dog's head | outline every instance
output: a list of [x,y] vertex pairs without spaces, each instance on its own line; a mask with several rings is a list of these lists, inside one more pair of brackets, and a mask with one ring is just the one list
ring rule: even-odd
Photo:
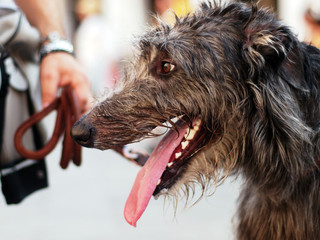
[[178,20],[173,27],[162,24],[144,35],[138,43],[138,54],[132,64],[126,68],[123,78],[111,96],[97,105],[77,122],[72,130],[73,139],[83,146],[103,149],[111,149],[154,136],[153,129],[159,126],[167,126],[169,130],[155,149],[147,162],[138,175],[126,205],[126,219],[134,226],[146,207],[151,196],[176,187],[178,182],[183,186],[196,181],[206,186],[208,180],[218,181],[223,174],[227,174],[236,169],[239,159],[245,155],[246,137],[252,123],[247,119],[253,117],[252,113],[258,111],[263,100],[257,96],[260,94],[256,80],[265,70],[276,74],[286,55],[291,43],[289,31],[267,13],[240,3],[234,3],[226,6],[203,4],[200,11]]

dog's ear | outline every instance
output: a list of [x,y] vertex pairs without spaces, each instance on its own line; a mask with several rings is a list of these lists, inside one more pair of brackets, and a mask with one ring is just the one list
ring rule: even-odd
[[278,21],[272,21],[273,16],[262,11],[257,10],[257,8],[253,6],[252,11],[250,18],[244,27],[245,41],[243,47],[243,53],[244,57],[249,64],[252,71],[257,70],[262,70],[269,67],[276,69],[281,65],[291,47],[292,40],[290,30],[285,27]]

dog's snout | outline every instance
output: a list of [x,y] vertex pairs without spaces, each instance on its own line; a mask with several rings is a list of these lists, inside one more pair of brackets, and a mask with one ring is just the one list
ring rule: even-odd
[[86,147],[93,147],[94,139],[94,134],[95,132],[93,127],[88,124],[84,123],[81,119],[77,122],[76,122],[72,128],[70,133],[73,140],[79,144]]

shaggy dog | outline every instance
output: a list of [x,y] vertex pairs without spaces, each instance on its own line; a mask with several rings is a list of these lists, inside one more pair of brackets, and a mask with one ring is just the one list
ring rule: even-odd
[[114,93],[98,104],[75,124],[71,132],[74,140],[83,146],[101,149],[112,149],[156,135],[152,130],[158,126],[167,126],[168,131],[138,174],[125,207],[125,217],[130,224],[135,225],[153,195],[176,193],[181,189],[187,195],[197,181],[205,189],[213,187],[228,175],[241,175],[245,182],[239,201],[236,239],[251,240],[277,240],[291,239],[308,240],[320,238],[320,174],[319,170],[320,156],[320,51],[313,46],[300,42],[292,32],[267,11],[241,3],[234,2],[229,4],[204,3],[197,12],[177,20],[173,27],[163,24],[140,37],[137,58],[128,68]]

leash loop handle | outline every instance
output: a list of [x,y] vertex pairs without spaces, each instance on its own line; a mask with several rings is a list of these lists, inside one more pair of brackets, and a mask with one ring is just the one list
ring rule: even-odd
[[[47,155],[54,149],[58,142],[61,136],[64,132],[63,148],[61,158],[60,165],[64,170],[68,165],[71,160],[78,166],[81,164],[81,146],[72,141],[70,134],[71,128],[76,121],[80,118],[80,113],[77,100],[75,94],[70,86],[66,86],[62,92],[61,96],[57,98],[50,104],[40,112],[36,113],[20,125],[15,134],[14,141],[15,146],[19,154],[25,158],[37,160],[43,159]],[[52,135],[50,139],[44,147],[38,150],[27,150],[23,144],[23,136],[27,130],[40,121],[50,113],[56,109],[57,113],[55,127]]]

